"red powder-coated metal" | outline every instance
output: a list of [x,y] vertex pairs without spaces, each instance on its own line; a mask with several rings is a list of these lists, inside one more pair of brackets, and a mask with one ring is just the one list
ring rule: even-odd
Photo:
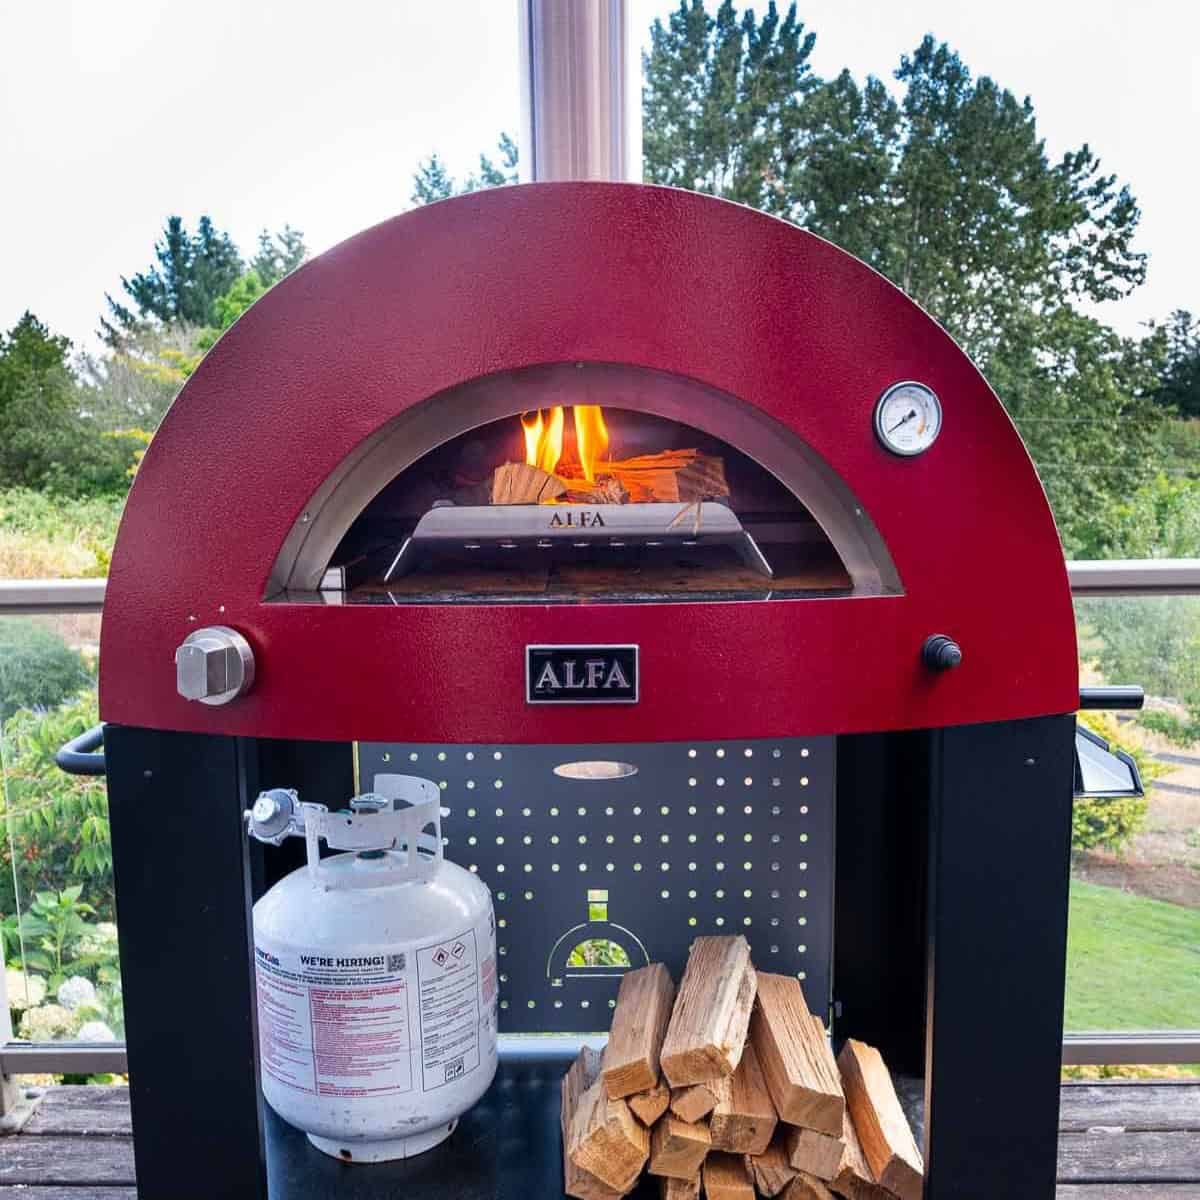
[[[147,451],[121,526],[108,583],[101,650],[101,712],[106,721],[166,729],[294,738],[518,743],[742,738],[939,726],[1073,711],[1078,697],[1074,620],[1062,553],[1040,483],[1012,424],[976,369],[935,322],[868,266],[793,226],[735,205],[682,191],[619,184],[567,183],[495,189],[412,211],[356,236],[313,261],[268,293],[218,342],[178,398]],[[352,607],[262,602],[278,549],[317,487],[357,445],[402,410],[446,389],[490,373],[571,360],[631,364],[686,376],[738,397],[791,428],[845,480],[885,538],[905,589],[903,596],[732,603]],[[526,643],[639,643],[642,699],[632,706],[529,707],[523,698]],[[228,623],[243,632],[256,652],[257,678],[249,695],[217,709],[176,695],[173,651],[194,627]],[[890,456],[871,429],[874,402],[891,382],[922,379],[944,402],[945,428],[932,451],[913,460]],[[963,665],[936,677],[919,660],[928,634],[949,633],[963,646]]]

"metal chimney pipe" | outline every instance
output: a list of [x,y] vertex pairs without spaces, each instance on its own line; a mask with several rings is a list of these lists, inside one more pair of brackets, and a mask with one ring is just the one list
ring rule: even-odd
[[522,181],[597,179],[641,181],[641,122],[640,67],[630,29],[628,0],[519,0],[522,103],[520,166]]

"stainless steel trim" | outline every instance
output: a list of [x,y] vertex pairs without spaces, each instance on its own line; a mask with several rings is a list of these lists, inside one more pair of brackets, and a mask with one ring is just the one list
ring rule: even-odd
[[520,169],[522,182],[590,179],[638,181],[641,177],[641,121],[640,68],[626,0],[518,0],[521,92]]
[[66,579],[0,580],[0,615],[101,612],[106,590],[106,579]]
[[123,1042],[101,1043],[83,1042],[37,1043],[10,1042],[0,1046],[0,1072],[7,1074],[82,1074],[105,1073],[125,1074],[128,1070],[126,1048]]
[[1069,1035],[1064,1038],[1062,1062],[1066,1065],[1151,1064],[1200,1064],[1200,1030],[1192,1031]]
[[1078,597],[1180,595],[1200,595],[1200,558],[1182,559],[1142,559],[1075,561],[1066,563],[1073,594]]

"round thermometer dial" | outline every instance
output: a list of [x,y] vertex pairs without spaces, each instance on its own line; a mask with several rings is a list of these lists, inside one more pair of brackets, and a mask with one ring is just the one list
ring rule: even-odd
[[937,396],[925,385],[914,382],[901,382],[890,387],[878,401],[875,411],[875,428],[880,441],[889,451],[902,456],[918,455],[929,449],[939,435],[942,424],[942,409]]

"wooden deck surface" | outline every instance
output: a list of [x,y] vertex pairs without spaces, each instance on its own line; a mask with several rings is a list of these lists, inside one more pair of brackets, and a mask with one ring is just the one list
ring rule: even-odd
[[[1183,1082],[1113,1082],[1063,1085],[1057,1198],[1068,1200],[1200,1200],[1200,1083]],[[21,1133],[0,1137],[0,1200],[136,1200],[129,1109],[125,1088],[61,1087],[48,1090]]]

